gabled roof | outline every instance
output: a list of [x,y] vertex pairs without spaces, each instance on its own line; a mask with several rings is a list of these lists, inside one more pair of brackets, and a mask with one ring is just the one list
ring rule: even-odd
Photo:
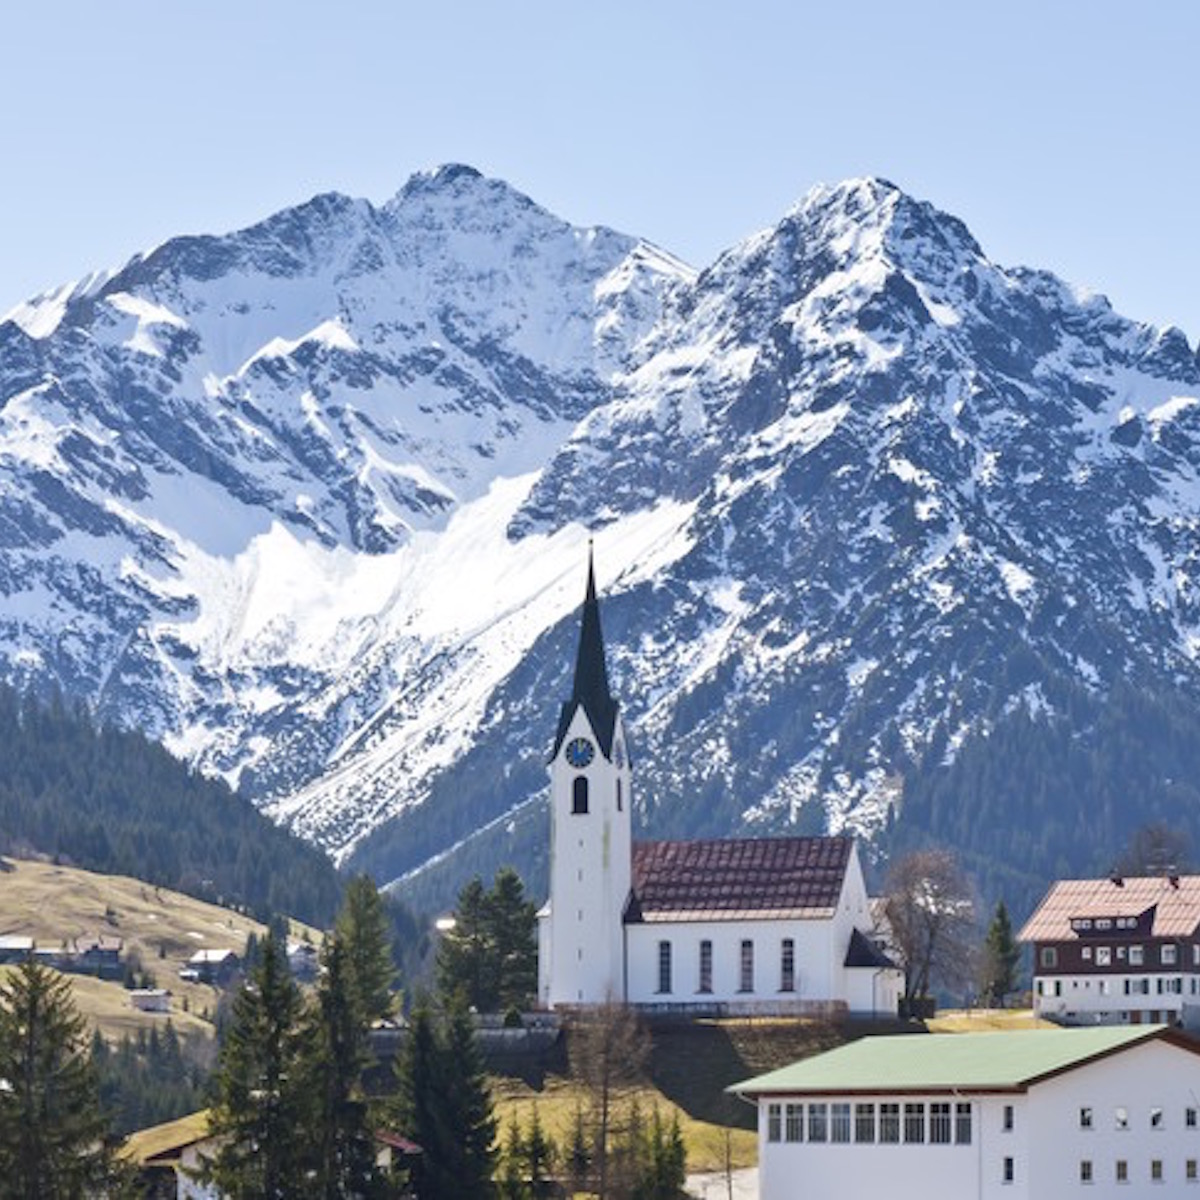
[[185,1149],[210,1138],[210,1111],[205,1109],[165,1123],[134,1132],[128,1136],[119,1153],[122,1158],[138,1164],[164,1163],[177,1160]]
[[582,707],[596,735],[605,756],[611,758],[618,706],[610,693],[592,556],[589,549],[588,575],[585,598],[581,614],[580,633],[571,699],[563,704],[551,759],[556,757],[576,711]]
[[1071,928],[1071,919],[1082,917],[1139,917],[1154,907],[1152,937],[1190,937],[1200,926],[1200,876],[1111,878],[1057,881],[1018,934],[1021,941],[1054,941],[1074,939],[1077,935]]
[[1157,1038],[1200,1055],[1200,1046],[1164,1026],[1141,1026],[951,1034],[908,1034],[865,1038],[732,1086],[729,1090],[742,1095],[892,1093],[967,1091],[1023,1091],[1042,1080]]
[[633,844],[632,893],[625,919],[630,922],[757,918],[819,918],[831,916],[838,904],[853,845],[849,837],[802,837],[794,838],[728,839],[701,841],[653,841]]
[[898,969],[896,965],[879,946],[855,927],[852,932],[844,962],[844,967],[851,968]]

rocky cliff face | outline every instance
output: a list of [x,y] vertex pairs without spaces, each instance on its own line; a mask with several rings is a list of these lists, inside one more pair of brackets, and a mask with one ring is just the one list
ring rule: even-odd
[[384,207],[327,195],[230,237],[178,239],[115,273],[28,303],[0,324],[2,518],[0,660],[10,678],[56,682],[240,785],[305,835],[390,877],[440,862],[487,870],[500,855],[528,860],[540,842],[541,765],[569,668],[588,528],[594,530],[613,674],[636,737],[643,820],[665,836],[755,828],[854,829],[877,841],[906,816],[905,790],[1016,713],[1070,731],[1069,697],[1103,699],[1117,684],[1146,689],[1188,709],[1197,698],[1200,367],[1183,334],[1135,324],[1046,274],[991,264],[962,223],[874,179],[823,189],[698,274],[636,238],[568,226],[501,183],[453,166],[414,179]]

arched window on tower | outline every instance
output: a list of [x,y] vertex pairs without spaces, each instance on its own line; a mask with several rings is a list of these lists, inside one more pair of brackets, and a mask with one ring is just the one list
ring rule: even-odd
[[588,814],[588,781],[586,776],[580,775],[573,780],[573,814]]

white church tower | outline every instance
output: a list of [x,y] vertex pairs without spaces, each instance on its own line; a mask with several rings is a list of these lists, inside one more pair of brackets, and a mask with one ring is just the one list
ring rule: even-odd
[[609,688],[591,554],[571,699],[563,705],[550,762],[551,798],[550,900],[539,914],[539,1000],[548,1007],[594,1004],[626,998],[626,973],[623,916],[631,885],[631,771],[627,744],[617,705]]

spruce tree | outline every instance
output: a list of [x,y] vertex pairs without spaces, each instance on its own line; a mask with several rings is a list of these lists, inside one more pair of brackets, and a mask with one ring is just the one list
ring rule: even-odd
[[552,1140],[545,1132],[541,1123],[537,1104],[533,1104],[529,1133],[524,1142],[524,1148],[526,1168],[525,1172],[534,1200],[548,1195],[551,1189],[550,1173],[552,1172],[556,1155],[556,1148]]
[[442,1062],[433,1014],[423,1001],[410,1014],[408,1033],[396,1065],[397,1084],[390,1115],[397,1129],[420,1147],[420,1155],[414,1166],[412,1183],[418,1200],[436,1200],[453,1195],[454,1180],[446,1174],[443,1164],[446,1154],[445,1142],[448,1136],[442,1113],[444,1092],[454,1085],[442,1076]]
[[458,895],[454,925],[443,937],[438,948],[436,967],[438,987],[442,996],[448,1000],[457,997],[468,1006],[482,1012],[495,1012],[497,1004],[496,971],[489,928],[487,894],[481,880],[476,876],[464,886]]
[[1020,948],[1014,938],[1010,920],[1004,901],[1000,900],[997,904],[993,917],[988,929],[984,945],[982,991],[988,1003],[1003,1006],[1005,997],[1017,988],[1017,970],[1020,959]]
[[503,867],[497,873],[486,902],[487,918],[497,979],[496,1011],[528,1006],[537,989],[536,923],[536,906],[526,898],[521,878],[512,867]]
[[474,1027],[469,1013],[461,1006],[454,1006],[445,1021],[442,1043],[442,1077],[454,1081],[447,1097],[446,1121],[451,1133],[452,1172],[456,1180],[455,1196],[460,1200],[487,1200],[494,1195],[492,1178],[495,1167],[495,1126],[491,1096],[478,1048]]
[[29,957],[0,983],[0,1194],[13,1200],[72,1200],[114,1189],[119,1174],[106,1140],[108,1125],[99,1101],[98,1087],[85,1024],[74,1003],[68,980]]
[[373,880],[368,875],[359,875],[350,881],[346,889],[344,901],[335,924],[335,931],[342,944],[348,971],[348,982],[356,989],[365,1020],[369,1023],[387,1015],[392,1006],[392,990],[396,975],[390,942],[390,923],[381,897]]
[[305,1039],[303,1077],[311,1106],[308,1137],[313,1177],[310,1194],[323,1200],[364,1200],[381,1194],[382,1179],[376,1168],[374,1138],[361,1076],[369,1061],[367,1042],[368,1027],[358,992],[351,977],[346,951],[338,934],[326,941],[323,975],[308,1019]]
[[262,942],[259,963],[234,1000],[232,1020],[223,1044],[216,1079],[217,1100],[212,1110],[211,1128],[221,1147],[204,1173],[205,1181],[213,1183],[231,1200],[288,1200],[303,1195],[306,1180],[305,1161],[310,1145],[304,1133],[310,1116],[300,1059],[300,1021],[302,1006],[300,992],[289,974],[283,945],[270,934]]
[[469,1014],[460,1006],[437,1023],[426,1005],[419,1004],[410,1017],[408,1036],[397,1065],[397,1087],[391,1114],[398,1129],[422,1148],[414,1173],[415,1194],[421,1200],[489,1200],[495,1194],[493,1181],[495,1124],[490,1093],[482,1067]]

